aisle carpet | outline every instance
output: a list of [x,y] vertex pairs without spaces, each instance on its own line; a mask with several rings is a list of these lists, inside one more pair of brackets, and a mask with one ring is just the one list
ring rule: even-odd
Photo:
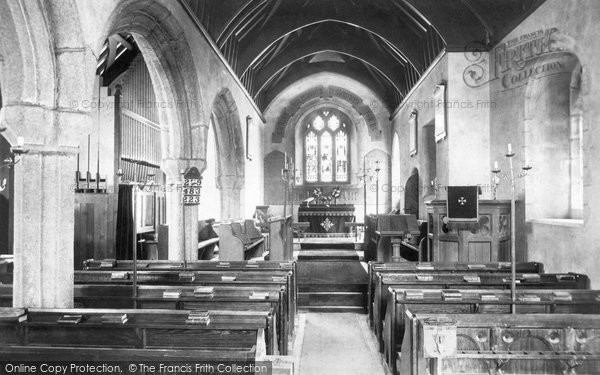
[[382,375],[386,374],[383,366],[382,357],[378,351],[375,338],[369,330],[366,315],[347,313],[307,313],[304,334],[304,338],[300,360],[300,375]]

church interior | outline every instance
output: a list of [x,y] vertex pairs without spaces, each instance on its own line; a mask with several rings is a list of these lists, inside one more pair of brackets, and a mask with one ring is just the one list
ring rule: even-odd
[[100,366],[97,373],[122,373],[418,375],[435,374],[600,374],[600,259],[594,250],[600,241],[600,172],[600,131],[591,126],[600,116],[600,69],[594,61],[600,56],[600,1],[593,0],[205,0],[0,0],[0,373],[39,373],[43,361],[78,362],[71,374],[86,373],[91,365]]

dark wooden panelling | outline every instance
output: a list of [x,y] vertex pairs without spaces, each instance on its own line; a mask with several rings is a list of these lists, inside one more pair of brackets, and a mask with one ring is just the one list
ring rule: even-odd
[[102,259],[115,257],[116,222],[117,202],[117,196],[114,194],[86,194],[82,193],[75,195],[75,218],[74,257],[75,269],[82,269],[82,264],[85,259]]

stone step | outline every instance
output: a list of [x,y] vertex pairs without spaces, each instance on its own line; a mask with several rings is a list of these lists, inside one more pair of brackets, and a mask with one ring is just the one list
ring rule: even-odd
[[329,283],[315,284],[311,284],[303,283],[299,279],[298,290],[299,293],[322,292],[354,292],[367,293],[368,284],[333,284]]
[[365,296],[364,293],[358,292],[313,292],[309,293],[298,293],[298,303],[300,307],[311,306],[341,306],[364,307]]
[[299,307],[299,310],[303,312],[333,312],[352,313],[365,314],[366,310],[362,307],[354,306],[306,306],[302,307]]

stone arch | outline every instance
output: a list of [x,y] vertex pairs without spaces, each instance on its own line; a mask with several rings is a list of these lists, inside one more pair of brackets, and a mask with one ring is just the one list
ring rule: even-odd
[[321,100],[336,100],[344,103],[352,108],[361,117],[368,130],[368,134],[372,140],[380,140],[382,136],[382,131],[375,115],[369,106],[363,103],[362,99],[353,93],[343,88],[335,86],[317,86],[303,92],[290,101],[288,106],[280,115],[277,121],[272,137],[272,143],[281,143],[289,125],[293,126],[296,124],[295,118],[298,113],[304,113],[303,109],[308,102],[313,102]]
[[580,71],[581,67],[578,57],[570,52],[557,52],[538,59],[532,69],[547,72],[529,78],[525,89],[524,126],[523,148],[525,160],[534,166],[535,179],[525,179],[526,198],[525,213],[527,220],[536,219],[565,219],[572,218],[571,201],[571,135],[570,129],[571,101],[571,86],[574,75]]
[[213,103],[212,116],[213,122],[215,126],[218,160],[217,169],[217,185],[221,192],[221,212],[222,218],[238,218],[241,212],[240,205],[240,192],[244,185],[245,167],[245,157],[242,131],[238,109],[230,90],[224,87],[216,96]]
[[[150,73],[158,103],[164,103],[159,110],[160,123],[167,129],[163,129],[163,157],[173,159],[204,160],[206,153],[206,135],[208,124],[203,123],[204,113],[202,95],[189,43],[181,26],[170,10],[155,1],[145,0],[122,2],[112,13],[105,36],[121,33],[130,33],[136,41]],[[201,162],[197,169],[202,170],[206,167]],[[177,175],[178,169],[171,174]]]

